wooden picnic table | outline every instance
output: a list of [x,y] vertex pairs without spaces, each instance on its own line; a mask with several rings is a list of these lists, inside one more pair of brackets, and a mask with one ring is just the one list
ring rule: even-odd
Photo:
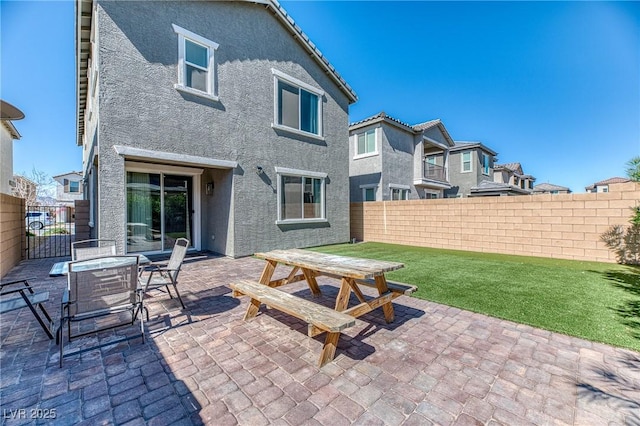
[[[320,367],[333,359],[341,331],[356,324],[354,318],[359,317],[381,306],[387,323],[394,321],[392,300],[402,295],[409,295],[416,290],[415,286],[404,284],[386,282],[385,273],[405,267],[402,263],[350,257],[320,253],[298,249],[290,250],[276,250],[264,253],[255,253],[256,257],[264,259],[266,263],[258,282],[244,280],[231,284],[235,296],[247,295],[251,297],[244,319],[247,320],[256,316],[262,303],[302,319],[309,324],[308,335],[312,337],[324,332],[327,334],[319,362]],[[320,275],[340,280],[340,287],[336,300],[334,310],[278,290],[277,287],[304,280],[314,296],[319,296],[321,292],[316,279]],[[285,278],[273,279],[274,272],[279,263],[293,268]],[[376,287],[378,293],[377,297],[366,299],[360,286]],[[352,291],[360,303],[352,307],[348,306]]]
[[[358,258],[314,252],[300,249],[289,250],[276,250],[265,253],[258,253],[254,255],[267,261],[260,278],[258,282],[273,287],[277,287],[299,281],[305,280],[314,296],[319,296],[321,293],[316,280],[317,276],[326,276],[341,280],[340,288],[334,310],[348,314],[356,318],[378,307],[382,307],[386,321],[390,324],[394,319],[394,313],[391,301],[404,293],[390,290],[384,273],[404,268],[404,263]],[[278,264],[293,266],[292,270],[287,278],[272,281],[273,274]],[[375,286],[378,291],[378,297],[372,300],[366,301],[359,286]],[[348,304],[352,290],[361,303],[348,309]]]

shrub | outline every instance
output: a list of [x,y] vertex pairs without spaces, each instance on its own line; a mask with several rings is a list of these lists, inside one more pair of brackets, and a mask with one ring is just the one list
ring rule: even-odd
[[640,206],[632,208],[634,213],[630,221],[631,226],[614,225],[601,235],[601,239],[615,254],[617,258],[617,263],[624,264],[640,265]]

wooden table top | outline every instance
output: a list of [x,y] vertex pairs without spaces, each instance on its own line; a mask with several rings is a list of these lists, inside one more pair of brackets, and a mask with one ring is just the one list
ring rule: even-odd
[[404,264],[396,262],[374,260],[321,253],[298,249],[291,249],[289,250],[275,250],[264,253],[256,253],[255,256],[259,258],[324,273],[359,279],[370,279],[382,275],[387,272],[403,268]]

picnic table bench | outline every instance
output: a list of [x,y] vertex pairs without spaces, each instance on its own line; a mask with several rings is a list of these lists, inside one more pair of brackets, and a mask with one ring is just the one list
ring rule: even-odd
[[254,281],[242,280],[231,284],[234,297],[246,295],[252,298],[244,318],[246,320],[253,317],[257,314],[261,303],[296,317],[308,323],[308,335],[312,337],[322,332],[327,332],[324,345],[319,360],[320,366],[333,359],[341,331],[355,325],[355,319],[351,316],[273,288]]
[[[266,264],[258,282],[245,280],[230,284],[235,296],[248,295],[251,299],[244,317],[245,320],[256,317],[261,303],[301,319],[309,324],[308,335],[311,337],[327,331],[325,342],[319,360],[320,367],[333,359],[341,331],[355,325],[355,319],[381,306],[387,322],[392,322],[394,318],[392,300],[400,296],[413,294],[417,287],[407,284],[387,282],[384,273],[404,267],[402,263],[357,258],[313,252],[307,250],[294,249],[290,250],[276,250],[266,253],[255,253],[256,257],[264,259]],[[281,291],[277,287],[305,280],[314,296],[319,296],[321,292],[316,280],[320,276],[339,279],[341,283],[334,309],[329,308]],[[277,264],[287,265],[293,267],[286,278],[272,279]],[[377,288],[378,296],[368,300],[360,290],[360,285]],[[349,308],[348,304],[352,291],[360,303]]]

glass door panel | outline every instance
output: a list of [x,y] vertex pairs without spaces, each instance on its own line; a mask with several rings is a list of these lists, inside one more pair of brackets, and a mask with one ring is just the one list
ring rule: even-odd
[[192,236],[192,195],[192,177],[186,176],[164,175],[164,231],[163,236],[164,246],[164,250],[172,250],[176,239],[183,237],[193,241]]
[[176,239],[184,237],[193,242],[192,227],[193,195],[192,190],[193,180],[191,176],[169,175],[139,172],[127,172],[126,176],[127,206],[127,238],[126,245],[128,253],[145,252],[168,252],[172,250]]
[[162,250],[161,229],[161,196],[160,175],[147,173],[127,172],[127,248],[127,252],[135,252],[158,251]]

